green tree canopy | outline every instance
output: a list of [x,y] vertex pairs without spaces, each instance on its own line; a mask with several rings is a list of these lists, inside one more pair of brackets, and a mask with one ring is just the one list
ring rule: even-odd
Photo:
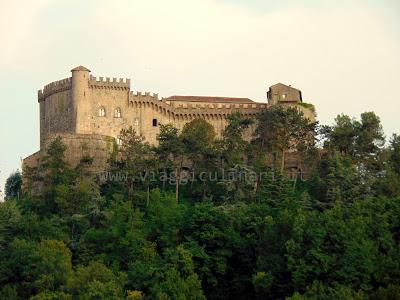
[[16,171],[9,176],[6,181],[5,188],[5,197],[6,199],[19,198],[21,194],[22,182],[22,176],[20,172]]

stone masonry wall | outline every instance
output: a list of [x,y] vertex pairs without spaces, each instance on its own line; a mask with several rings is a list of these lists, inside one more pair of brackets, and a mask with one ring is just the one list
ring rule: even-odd
[[88,135],[82,134],[72,134],[60,133],[58,134],[53,134],[49,135],[40,151],[33,154],[24,159],[23,164],[23,170],[27,167],[34,167],[38,165],[39,161],[43,159],[46,154],[48,146],[58,137],[60,137],[62,141],[67,147],[65,154],[65,158],[71,166],[75,167],[84,157],[93,157],[92,171],[105,170],[109,158],[114,146],[115,140],[109,137],[105,136],[92,134]]
[[[218,138],[222,135],[224,129],[227,125],[227,115],[237,111],[248,117],[253,118],[265,109],[271,108],[271,104],[251,102],[245,103],[238,103],[221,100],[221,103],[215,102],[194,102],[170,101],[166,98],[159,99],[157,94],[130,91],[130,79],[124,79],[96,77],[91,76],[89,70],[81,66],[72,70],[72,77],[51,83],[45,86],[43,90],[38,90],[38,100],[40,107],[40,140],[41,150],[25,159],[23,165],[32,166],[44,155],[47,145],[57,136],[61,136],[68,149],[66,155],[68,161],[75,166],[83,156],[88,155],[94,157],[94,168],[100,170],[104,168],[113,143],[118,139],[121,129],[132,126],[138,134],[144,137],[146,141],[153,145],[157,143],[156,137],[159,132],[160,124],[166,124],[171,123],[181,131],[185,124],[197,118],[202,118],[214,126]],[[311,121],[315,121],[315,113],[309,109],[292,102],[281,105],[297,106]],[[256,125],[252,125],[246,132],[244,138],[250,140],[255,129]],[[104,115],[99,114],[100,109],[104,109]]]
[[43,90],[38,90],[38,100],[40,107],[40,141],[41,147],[46,139],[53,133],[73,133],[75,128],[73,105],[71,94],[71,78],[66,79],[54,82],[45,86]]

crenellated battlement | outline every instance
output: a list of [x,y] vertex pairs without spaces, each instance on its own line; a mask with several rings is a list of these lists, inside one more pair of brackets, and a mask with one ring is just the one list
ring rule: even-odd
[[151,107],[155,110],[165,113],[169,113],[175,115],[193,113],[191,114],[224,115],[228,115],[233,112],[239,110],[245,114],[252,114],[257,113],[264,109],[268,108],[268,105],[264,103],[193,103],[177,104],[173,102],[167,102],[166,98],[159,99],[158,94],[146,92],[139,92],[141,91],[133,92],[129,92],[129,102],[131,106],[146,106]]
[[[301,91],[281,83],[271,86],[267,95],[268,103],[255,102],[249,98],[237,97],[205,96],[174,95],[164,98],[155,93],[135,91],[130,91],[130,79],[92,76],[89,69],[83,66],[78,66],[71,70],[72,77],[49,83],[38,91],[38,100],[40,104],[40,139],[41,151],[23,161],[25,166],[37,164],[37,159],[45,154],[45,149],[54,136],[61,136],[70,149],[66,157],[68,162],[72,165],[80,164],[82,157],[90,156],[94,158],[94,166],[100,170],[107,168],[108,157],[113,149],[122,129],[132,126],[137,134],[141,136],[152,145],[158,145],[157,136],[160,131],[160,124],[171,124],[181,131],[187,123],[197,119],[204,119],[213,126],[218,137],[222,136],[225,128],[229,123],[229,115],[235,112],[241,112],[246,118],[255,119],[262,112],[276,105],[292,106],[296,105],[311,121],[315,121],[315,111],[308,105],[302,103]],[[249,140],[254,132],[256,126],[250,126],[243,136]]]
[[96,77],[91,75],[89,81],[89,86],[93,88],[102,88],[117,89],[130,90],[130,79],[126,78],[124,80],[124,78]]
[[130,96],[133,97],[141,98],[145,99],[150,98],[154,100],[159,100],[158,95],[157,93],[143,92],[139,91],[133,92],[135,91],[130,91]]
[[44,86],[44,88],[40,90],[38,90],[38,100],[39,102],[43,100],[47,97],[55,93],[56,93],[71,89],[72,83],[72,78],[70,77],[58,81],[52,82]]

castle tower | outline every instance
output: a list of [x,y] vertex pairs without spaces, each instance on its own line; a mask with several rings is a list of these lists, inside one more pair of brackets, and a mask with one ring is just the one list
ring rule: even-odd
[[[118,138],[122,129],[132,127],[151,144],[156,145],[160,128],[159,124],[172,124],[181,130],[189,121],[200,118],[204,119],[214,127],[220,137],[228,123],[228,117],[231,113],[239,111],[247,117],[256,119],[258,114],[275,105],[282,105],[286,107],[298,107],[310,121],[315,121],[315,111],[312,105],[303,103],[301,91],[290,86],[280,83],[271,86],[267,94],[269,103],[259,103],[247,98],[196,96],[175,96],[159,99],[157,94],[130,91],[130,79],[102,77],[95,77],[90,74],[90,70],[81,65],[71,70],[73,76],[46,84],[43,89],[38,90],[38,100],[40,107],[40,150],[25,159],[22,168],[37,166],[39,160],[45,156],[47,147],[55,137],[60,137],[67,146],[66,159],[71,165],[76,166],[83,157],[89,156],[94,157],[93,170],[105,170],[109,156],[113,149],[114,143]],[[244,138],[250,141],[256,127],[254,123],[245,134]],[[296,166],[296,162],[291,165]]]
[[87,117],[87,113],[90,109],[89,96],[89,84],[90,70],[83,66],[79,66],[71,70],[72,74],[72,79],[71,94],[73,106],[74,115],[75,133],[88,133],[85,127]]
[[278,83],[270,87],[268,92],[267,93],[268,103],[272,105],[281,104],[297,103],[301,103],[302,101],[302,95],[301,91],[288,85],[282,84],[283,83]]

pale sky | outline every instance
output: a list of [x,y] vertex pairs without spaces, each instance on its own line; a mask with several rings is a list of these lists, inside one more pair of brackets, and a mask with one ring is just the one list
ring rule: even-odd
[[400,55],[400,1],[390,0],[317,1],[313,0],[272,1],[262,0],[191,0],[127,1],[37,0],[15,1],[0,0],[0,137],[0,190],[11,172],[20,168],[20,158],[26,157],[39,149],[39,107],[37,101],[37,90],[50,82],[71,76],[70,70],[79,64],[89,68],[95,76],[131,78],[132,90],[156,92],[163,96],[178,95],[199,95],[245,97],[265,103],[267,87],[278,82],[289,84],[302,90],[304,101],[316,105],[319,121],[324,124],[332,124],[334,117],[341,113],[358,116],[365,111],[374,111],[380,116],[387,136],[400,131],[399,121]]

